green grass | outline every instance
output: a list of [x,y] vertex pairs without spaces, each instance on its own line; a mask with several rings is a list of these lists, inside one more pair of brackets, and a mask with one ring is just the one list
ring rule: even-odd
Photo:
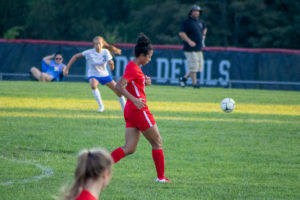
[[[205,88],[196,89],[165,86],[152,86],[147,88],[148,104],[157,122],[163,139],[166,164],[166,175],[174,182],[170,184],[158,184],[154,182],[156,174],[151,154],[151,148],[145,138],[141,137],[136,153],[122,160],[114,166],[112,181],[101,194],[101,199],[159,200],[208,199],[300,199],[300,92]],[[61,187],[72,182],[78,151],[84,148],[104,147],[110,151],[124,144],[124,122],[122,113],[116,97],[107,87],[99,87],[107,110],[103,113],[96,113],[97,105],[87,83],[67,83],[9,82],[1,81],[0,89],[0,200],[15,199],[51,199],[58,194]],[[221,111],[219,102],[226,97],[232,97],[236,102],[236,108],[233,113],[228,114]],[[53,169],[53,174],[37,180],[33,178],[46,173],[37,165]]]

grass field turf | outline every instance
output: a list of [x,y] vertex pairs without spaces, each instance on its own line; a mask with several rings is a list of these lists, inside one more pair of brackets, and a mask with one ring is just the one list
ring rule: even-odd
[[[152,86],[146,88],[150,108],[157,122],[163,139],[166,162],[166,175],[174,182],[170,184],[155,184],[156,173],[151,154],[151,148],[145,138],[141,137],[137,150],[133,155],[127,157],[114,166],[112,182],[101,194],[101,199],[144,199],[148,200],[161,199],[300,199],[300,92],[229,89],[205,88],[197,89],[166,86]],[[104,147],[110,151],[124,144],[124,121],[120,106],[115,95],[107,87],[99,87],[107,110],[103,113],[97,113],[97,104],[87,83],[68,83],[9,82],[1,81],[0,88],[0,199],[51,199],[58,194],[61,187],[72,182],[78,151],[84,148]],[[220,110],[220,101],[226,97],[232,97],[236,102],[236,110],[228,115]]]

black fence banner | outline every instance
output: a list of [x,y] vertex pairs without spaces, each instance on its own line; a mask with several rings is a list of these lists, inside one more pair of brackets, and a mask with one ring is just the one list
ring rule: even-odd
[[[208,47],[204,49],[204,68],[202,72],[198,74],[199,85],[209,87],[221,87],[244,88],[269,89],[294,90],[300,90],[300,50],[276,49],[250,49],[236,48],[214,47]],[[31,66],[41,67],[41,61],[44,56],[52,54],[58,51],[62,52],[64,56],[64,63],[66,64],[74,54],[81,52],[92,47],[92,42],[41,41],[43,40],[8,40],[0,39],[0,79],[5,80],[9,80],[23,79],[20,77],[26,77]],[[187,73],[187,63],[182,50],[182,46],[174,46],[154,45],[154,53],[150,63],[146,66],[142,67],[143,72],[152,78],[152,84],[179,85],[179,77]],[[122,51],[122,55],[118,55],[114,57],[115,65],[115,70],[110,73],[116,81],[123,75],[126,65],[133,57],[134,44],[116,44]],[[76,61],[73,65],[70,71],[70,78],[66,78],[66,80],[85,80],[86,70],[85,58]],[[191,84],[190,79],[188,84]]]

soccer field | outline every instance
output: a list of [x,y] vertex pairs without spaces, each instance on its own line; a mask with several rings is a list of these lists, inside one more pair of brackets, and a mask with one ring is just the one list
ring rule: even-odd
[[[101,194],[101,200],[118,199],[139,200],[236,199],[300,199],[300,92],[209,88],[193,89],[168,86],[151,86],[146,88],[148,99],[148,105],[156,120],[162,136],[166,163],[166,176],[174,182],[167,184],[155,183],[156,173],[152,157],[150,144],[142,136],[135,153],[125,158],[115,165],[111,182]],[[110,151],[124,144],[125,123],[117,97],[106,87],[99,87],[105,106],[105,112],[97,113],[97,104],[93,97],[88,83],[76,83],[64,82],[60,83],[14,82],[0,81],[0,200],[53,199],[59,192],[62,186],[68,185],[72,182],[78,151],[84,148],[103,147]],[[220,108],[220,101],[226,97],[232,97],[236,102],[236,109],[231,113],[224,113]]]

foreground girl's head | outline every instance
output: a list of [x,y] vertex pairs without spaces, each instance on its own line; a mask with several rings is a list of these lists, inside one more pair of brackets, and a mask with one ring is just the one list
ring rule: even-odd
[[151,57],[153,53],[153,50],[150,39],[145,35],[142,33],[141,33],[138,38],[135,46],[134,53],[135,53],[135,57],[140,59],[142,65],[145,65],[151,61]]
[[113,161],[110,155],[106,150],[102,149],[94,149],[89,151],[88,150],[84,150],[79,153],[77,167],[75,171],[75,181],[69,193],[66,197],[67,200],[75,199],[80,193],[85,186],[88,181],[93,181],[94,183],[99,185],[101,191],[109,182],[111,178],[111,172]]

